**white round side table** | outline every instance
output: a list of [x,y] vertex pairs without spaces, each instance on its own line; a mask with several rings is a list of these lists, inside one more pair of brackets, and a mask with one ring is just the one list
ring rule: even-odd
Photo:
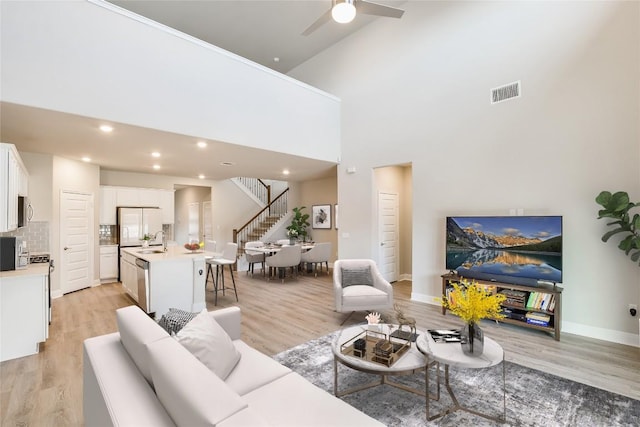
[[[452,406],[435,415],[430,414],[429,398],[426,402],[426,418],[430,421],[460,409],[496,422],[506,422],[506,376],[504,358],[504,352],[501,346],[491,338],[484,336],[484,349],[482,355],[475,357],[468,356],[463,353],[460,343],[436,343],[428,332],[419,336],[416,342],[417,347],[427,358],[427,366],[434,361],[444,365],[445,380],[444,384],[453,402]],[[449,366],[471,369],[479,369],[491,367],[502,363],[502,371],[503,411],[502,418],[485,414],[460,404],[454,394],[449,381]],[[427,368],[426,381],[428,390],[429,384],[429,373]],[[439,383],[439,369],[438,365],[437,378]]]

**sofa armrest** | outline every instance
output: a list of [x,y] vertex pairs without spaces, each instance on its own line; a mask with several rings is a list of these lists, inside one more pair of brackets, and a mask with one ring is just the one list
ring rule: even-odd
[[239,307],[229,307],[227,308],[211,311],[209,313],[216,321],[225,330],[232,340],[241,339],[241,311]]

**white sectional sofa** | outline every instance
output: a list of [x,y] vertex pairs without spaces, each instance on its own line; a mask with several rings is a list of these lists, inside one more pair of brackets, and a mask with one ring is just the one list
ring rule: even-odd
[[365,426],[382,424],[314,385],[289,369],[241,341],[241,313],[239,308],[234,307],[208,312],[226,332],[240,355],[240,359],[224,381],[136,306],[116,310],[119,332],[87,339],[84,343],[84,372],[83,409],[86,426],[205,426]]

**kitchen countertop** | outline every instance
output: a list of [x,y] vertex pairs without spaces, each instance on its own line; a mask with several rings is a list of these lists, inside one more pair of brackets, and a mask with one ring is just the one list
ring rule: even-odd
[[49,263],[37,263],[35,264],[29,264],[26,269],[20,269],[16,270],[4,271],[0,272],[0,278],[10,278],[26,276],[48,275],[49,271]]
[[141,253],[147,251],[162,250],[162,246],[152,246],[148,248],[136,247],[121,247],[121,252],[124,252],[149,262],[191,259],[199,259],[219,257],[222,254],[211,252],[202,251],[192,252],[180,246],[171,246],[167,248],[167,252],[157,253]]

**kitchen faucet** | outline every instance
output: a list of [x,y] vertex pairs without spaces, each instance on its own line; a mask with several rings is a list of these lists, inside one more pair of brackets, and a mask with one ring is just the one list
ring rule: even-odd
[[154,240],[157,240],[158,234],[162,233],[162,239],[163,251],[166,252],[167,252],[167,243],[166,234],[163,230],[159,230],[161,231],[156,232],[154,236]]

